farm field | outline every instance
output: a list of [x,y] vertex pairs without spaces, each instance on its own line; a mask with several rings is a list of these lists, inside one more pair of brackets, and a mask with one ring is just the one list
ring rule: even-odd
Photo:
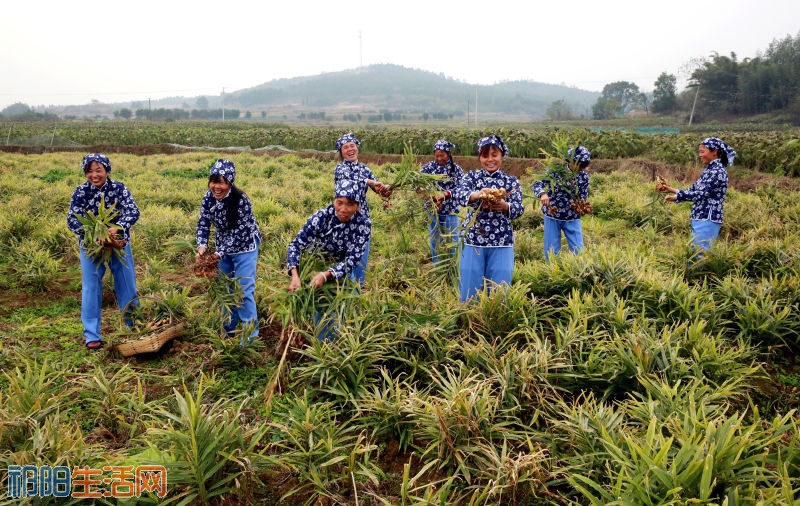
[[[108,347],[92,354],[84,348],[80,319],[80,273],[76,240],[65,224],[69,196],[84,179],[80,166],[83,150],[0,155],[0,470],[13,465],[89,466],[162,465],[168,470],[169,500],[186,504],[765,504],[792,505],[800,498],[800,208],[793,180],[762,173],[737,173],[727,199],[721,239],[705,257],[697,259],[689,246],[689,204],[665,205],[654,191],[653,173],[664,174],[672,186],[686,188],[699,173],[688,137],[686,152],[672,158],[608,152],[590,166],[593,215],[583,219],[585,252],[543,261],[542,216],[530,189],[540,170],[534,162],[511,160],[523,184],[525,213],[515,224],[515,269],[513,285],[460,305],[452,265],[434,268],[427,257],[426,215],[416,194],[398,190],[387,207],[371,192],[373,240],[366,284],[360,295],[338,294],[338,338],[330,344],[314,340],[312,295],[306,288],[290,295],[283,265],[288,244],[310,214],[332,201],[334,158],[209,150],[174,154],[111,153],[112,177],[128,185],[142,213],[131,240],[140,295],[165,317],[185,321],[185,334],[156,353],[123,358]],[[247,346],[219,337],[218,285],[192,275],[194,231],[210,163],[221,156],[237,165],[237,185],[250,196],[262,234],[256,294],[262,326],[259,339]],[[108,274],[104,301],[104,339],[115,345],[133,337],[118,315]],[[399,161],[370,166],[383,181],[391,182]],[[796,153],[789,137],[773,134],[788,156]],[[158,497],[144,496],[119,503],[156,503]],[[789,158],[779,174],[794,172]]]
[[[182,150],[176,146],[231,148],[242,150],[286,149],[307,152],[330,152],[344,128],[351,129],[362,142],[362,154],[390,154],[401,155],[407,145],[416,153],[426,153],[438,138],[446,138],[455,144],[454,155],[474,156],[474,143],[484,130],[457,127],[421,128],[402,126],[388,127],[290,126],[272,123],[242,122],[93,121],[29,122],[0,121],[0,130],[6,142],[0,141],[0,147],[8,151],[33,149],[46,150],[52,146],[80,150],[84,146],[102,146],[104,151],[146,153],[158,150],[171,153]],[[529,124],[517,127],[499,126],[490,128],[504,139],[514,157],[537,158],[542,149],[548,150],[553,136],[566,134],[577,142],[590,146],[594,159],[640,158],[674,164],[689,165],[695,162],[699,132],[679,133],[676,128],[661,129],[643,126],[644,133],[631,130],[630,125],[607,125],[583,122],[572,125]],[[710,129],[737,149],[737,166],[783,175],[800,176],[800,130],[793,128],[762,130],[755,124],[724,124]]]

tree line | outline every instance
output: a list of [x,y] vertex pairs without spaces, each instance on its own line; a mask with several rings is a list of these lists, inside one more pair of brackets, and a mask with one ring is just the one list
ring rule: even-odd
[[[178,108],[161,108],[151,109],[141,108],[134,110],[127,108],[123,108],[113,112],[115,118],[129,119],[133,118],[140,119],[158,120],[219,119],[223,118],[223,111],[221,108],[213,109],[195,109],[189,110]],[[225,119],[238,119],[241,114],[240,110],[227,108],[223,110]]]
[[[800,32],[796,37],[788,36],[783,39],[773,41],[762,55],[739,61],[735,52],[727,56],[714,53],[708,58],[696,62],[686,89],[679,94],[677,90],[677,79],[674,74],[662,73],[655,82],[652,97],[640,91],[636,84],[624,80],[607,84],[592,108],[592,118],[597,119],[608,119],[638,110],[662,114],[688,112],[698,119],[765,114],[782,114],[795,124],[800,124]],[[564,109],[565,104],[553,102],[548,110],[548,116],[554,119],[568,119],[569,111]]]

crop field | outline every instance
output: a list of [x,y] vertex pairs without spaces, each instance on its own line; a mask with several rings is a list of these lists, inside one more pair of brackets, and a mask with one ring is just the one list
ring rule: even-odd
[[[334,158],[206,151],[177,154],[110,154],[113,178],[126,183],[142,212],[131,242],[142,306],[186,324],[184,334],[155,353],[122,358],[110,345],[95,353],[84,348],[80,316],[80,270],[76,238],[66,227],[67,207],[74,188],[85,180],[79,165],[84,152],[0,153],[0,503],[6,498],[8,466],[165,466],[169,492],[161,499],[151,492],[118,503],[411,505],[416,504],[748,504],[793,505],[800,499],[800,209],[797,193],[769,173],[729,190],[720,240],[700,259],[690,247],[689,204],[666,205],[654,190],[653,173],[663,173],[670,185],[685,189],[699,173],[693,141],[672,158],[600,148],[590,169],[592,214],[583,219],[585,252],[543,260],[542,216],[530,186],[541,173],[533,165],[521,171],[526,212],[515,224],[514,283],[461,305],[452,265],[433,266],[428,257],[426,215],[417,194],[399,189],[387,205],[371,192],[373,241],[366,283],[360,294],[344,290],[334,296],[338,337],[329,344],[314,340],[313,295],[307,287],[290,294],[284,264],[287,246],[310,214],[332,202]],[[248,345],[220,336],[219,285],[192,274],[194,231],[211,161],[229,157],[237,166],[236,184],[250,196],[264,240],[260,247],[256,296],[261,323],[260,338]],[[103,338],[113,346],[141,335],[122,324],[107,274],[103,310]],[[382,181],[392,182],[399,163],[370,165]],[[734,146],[756,159],[742,132]],[[782,176],[800,170],[788,157]],[[782,146],[792,142],[788,134],[773,134]],[[206,140],[187,138],[180,143],[203,146]],[[471,132],[455,143],[472,147]],[[646,167],[627,159],[634,156],[649,160]],[[333,136],[315,148],[331,150]],[[254,147],[287,143],[257,140]],[[415,151],[428,152],[426,136]]]
[[[12,149],[18,146],[106,146],[115,151],[121,147],[164,145],[235,147],[254,150],[278,146],[292,150],[331,151],[337,138],[342,134],[342,127],[300,127],[269,123],[237,122],[219,123],[197,122],[112,121],[23,122],[0,121],[0,145]],[[577,142],[591,147],[593,157],[603,159],[642,157],[650,160],[678,164],[691,164],[696,158],[697,133],[638,133],[631,130],[543,126],[539,127],[513,128],[504,126],[491,129],[502,137],[515,157],[537,158],[542,149],[548,150],[553,136],[566,134]],[[794,129],[755,131],[752,125],[723,125],[712,131],[737,149],[737,165],[781,175],[800,176],[800,130]],[[455,155],[474,155],[475,140],[483,135],[482,131],[469,128],[442,127],[438,129],[402,127],[374,128],[353,128],[354,133],[362,142],[362,153],[402,154],[407,145],[416,153],[426,153],[438,138],[445,138],[456,144]]]

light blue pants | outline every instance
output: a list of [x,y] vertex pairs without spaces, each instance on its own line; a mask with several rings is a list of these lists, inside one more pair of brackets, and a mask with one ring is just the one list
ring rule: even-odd
[[450,256],[455,256],[457,250],[458,234],[460,220],[458,215],[432,213],[430,217],[431,221],[428,228],[429,232],[429,239],[432,261],[436,265],[440,258],[437,252],[442,248],[451,245]]
[[721,228],[721,224],[707,220],[691,220],[692,236],[693,243],[699,248],[707,251],[718,237]]
[[315,325],[317,328],[317,340],[324,342],[330,342],[334,340],[336,332],[336,326],[334,325],[333,316],[327,312],[328,307],[320,304],[315,311],[314,320]]
[[220,271],[231,277],[240,277],[239,281],[243,292],[243,299],[239,306],[232,309],[230,320],[224,323],[224,328],[228,336],[232,335],[237,326],[240,322],[244,324],[253,323],[253,329],[250,335],[251,340],[258,336],[259,328],[256,305],[254,296],[258,255],[258,245],[255,250],[249,252],[234,254],[227,254],[221,257],[218,264]]
[[462,249],[460,260],[460,275],[459,286],[461,302],[465,302],[476,295],[479,291],[484,290],[487,280],[498,284],[505,283],[510,285],[512,280],[514,264],[514,253],[513,246],[501,247],[479,247],[465,244]]
[[[101,340],[101,318],[102,280],[106,270],[105,264],[94,261],[86,255],[85,249],[81,248],[79,253],[82,276],[82,293],[81,316],[86,343]],[[130,244],[126,244],[124,250],[126,254],[122,261],[113,255],[109,265],[112,276],[118,306],[121,313],[131,301],[137,297],[136,276]],[[138,300],[132,303],[138,306]]]
[[569,249],[573,254],[576,254],[584,249],[582,234],[582,225],[580,219],[574,220],[557,220],[548,216],[544,216],[544,255],[547,260],[550,253],[559,254],[561,249],[561,233],[563,233],[567,240]]
[[351,279],[353,278],[358,281],[360,285],[364,285],[366,274],[366,270],[370,251],[371,237],[366,244],[365,250],[361,258],[353,270]]
[[[337,329],[334,323],[334,318],[338,316],[335,309],[331,311],[332,306],[327,302],[322,302],[318,297],[315,306],[314,322],[317,329],[317,340],[325,342],[332,342],[336,336]],[[349,281],[355,283],[347,285],[352,287],[353,293],[359,293],[358,285],[355,284],[356,279],[352,271],[348,277]],[[341,287],[338,289],[345,289]]]

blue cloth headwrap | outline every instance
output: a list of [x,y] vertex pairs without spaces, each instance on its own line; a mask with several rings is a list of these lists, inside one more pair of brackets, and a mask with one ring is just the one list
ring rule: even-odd
[[349,142],[354,142],[358,148],[360,146],[360,142],[355,136],[352,132],[348,132],[340,137],[336,142],[336,151],[340,151],[343,145]]
[[588,149],[584,146],[580,145],[575,148],[570,148],[567,154],[571,156],[573,161],[578,163],[589,162],[591,158],[591,155]]
[[728,166],[732,166],[736,153],[732,148],[719,138],[713,137],[709,137],[702,141],[700,144],[704,146],[713,151],[715,151],[719,154],[722,150],[726,153],[728,160]]
[[438,139],[435,143],[433,147],[434,151],[439,150],[445,151],[451,153],[452,149],[455,148],[455,144],[454,144],[443,139]]
[[479,153],[484,146],[488,145],[492,145],[496,147],[501,151],[504,159],[509,154],[509,150],[503,141],[499,136],[493,134],[493,135],[479,139],[477,143],[478,151]]
[[235,164],[231,161],[224,159],[219,159],[211,166],[209,177],[213,176],[218,175],[224,178],[229,184],[233,184],[235,177]]
[[81,166],[84,173],[87,172],[92,162],[97,162],[104,166],[107,172],[111,172],[111,165],[110,161],[108,157],[104,155],[99,153],[93,154],[88,154],[84,156]]
[[357,202],[359,197],[367,190],[364,187],[366,183],[353,180],[344,179],[339,181],[335,186],[335,191],[334,198],[341,197],[346,197]]

